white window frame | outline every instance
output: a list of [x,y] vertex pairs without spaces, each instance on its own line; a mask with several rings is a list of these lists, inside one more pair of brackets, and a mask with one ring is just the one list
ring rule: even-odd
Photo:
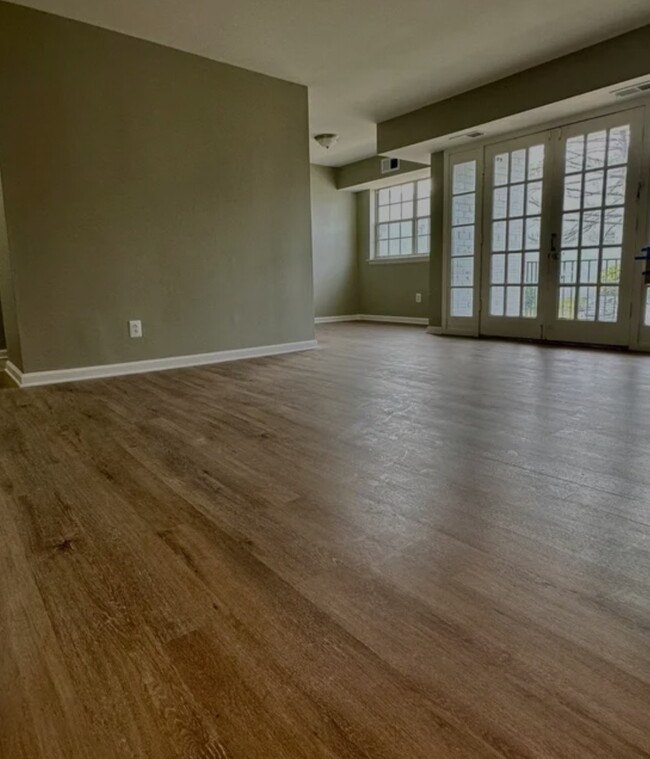
[[[427,261],[430,255],[431,245],[431,177],[426,177],[404,182],[397,182],[375,191],[372,203],[372,222],[373,240],[371,248],[371,263],[394,263],[414,261]],[[380,208],[389,207],[396,204],[379,204],[382,191],[409,185],[413,186],[413,216],[406,218],[380,221]],[[380,243],[389,238],[380,238],[380,227],[390,225],[391,223],[410,224],[410,238],[412,242],[412,248],[415,252],[408,254],[379,255]],[[417,226],[419,222],[426,218],[429,223],[428,238],[429,242],[427,252],[417,252],[418,241]],[[428,212],[426,216],[418,216],[417,211],[418,202],[425,199],[418,193],[422,183],[428,183],[428,192],[426,196]],[[408,239],[402,236],[393,239]]]

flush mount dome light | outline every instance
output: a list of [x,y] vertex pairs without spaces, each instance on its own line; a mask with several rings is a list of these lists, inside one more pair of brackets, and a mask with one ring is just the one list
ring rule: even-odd
[[315,141],[324,148],[328,150],[332,147],[337,143],[339,139],[339,135],[334,133],[322,133],[314,136]]

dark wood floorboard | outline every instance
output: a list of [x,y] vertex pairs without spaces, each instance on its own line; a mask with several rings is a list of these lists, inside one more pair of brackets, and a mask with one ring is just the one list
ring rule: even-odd
[[358,759],[525,759],[633,759],[650,756],[650,356],[432,337],[411,327],[348,324],[319,328],[320,349],[274,358],[41,389],[0,391],[0,758],[5,759]]

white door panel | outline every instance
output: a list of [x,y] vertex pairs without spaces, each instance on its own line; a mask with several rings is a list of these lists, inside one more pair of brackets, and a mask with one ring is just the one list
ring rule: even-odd
[[449,191],[446,224],[446,246],[449,252],[446,269],[446,282],[445,323],[447,331],[465,334],[478,334],[479,292],[480,274],[479,270],[480,256],[480,212],[482,200],[482,151],[474,149],[455,154],[447,166]]
[[553,290],[552,306],[543,335],[551,340],[622,345],[628,345],[636,240],[636,226],[638,209],[639,167],[643,122],[639,111],[629,111],[563,128],[557,134],[553,214],[553,247],[550,268]]
[[484,224],[482,310],[481,315],[481,333],[486,335],[540,338],[542,334],[543,315],[540,288],[546,269],[546,250],[544,244],[547,234],[548,215],[544,209],[548,203],[546,184],[551,165],[548,148],[550,135],[546,132],[491,147],[486,150]]

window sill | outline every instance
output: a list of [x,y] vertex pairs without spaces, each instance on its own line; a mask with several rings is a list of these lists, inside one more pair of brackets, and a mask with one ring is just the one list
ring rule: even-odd
[[425,255],[397,256],[366,259],[366,263],[373,265],[402,264],[403,263],[420,263],[429,261],[430,255]]

